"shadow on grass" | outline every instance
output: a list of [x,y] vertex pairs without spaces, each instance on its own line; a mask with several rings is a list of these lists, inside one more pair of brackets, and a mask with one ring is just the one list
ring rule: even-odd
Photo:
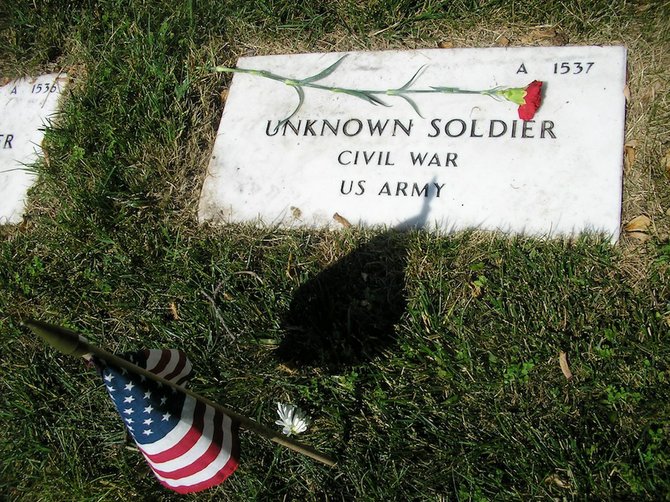
[[406,309],[405,277],[408,230],[423,227],[426,223],[431,200],[427,197],[420,213],[398,225],[397,229],[388,231],[373,238],[328,268],[308,280],[297,289],[283,323],[285,337],[275,353],[281,360],[292,366],[316,366],[336,372],[346,366],[362,363],[376,356],[395,341],[395,327]]

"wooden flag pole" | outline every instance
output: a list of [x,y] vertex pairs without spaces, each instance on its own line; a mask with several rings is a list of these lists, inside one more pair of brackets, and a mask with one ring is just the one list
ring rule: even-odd
[[212,407],[236,421],[243,427],[292,450],[300,453],[332,467],[336,464],[333,459],[311,447],[294,440],[266,427],[247,417],[236,413],[198,394],[179,386],[172,382],[111,353],[90,344],[85,337],[65,328],[34,320],[26,320],[23,324],[55,348],[65,354],[83,357],[92,355],[113,365],[144,376],[192,397]]

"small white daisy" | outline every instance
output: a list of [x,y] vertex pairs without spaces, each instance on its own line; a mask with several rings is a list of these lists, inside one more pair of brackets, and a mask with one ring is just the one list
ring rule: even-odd
[[280,419],[275,422],[278,425],[284,426],[283,427],[282,433],[288,436],[301,433],[305,431],[310,422],[309,418],[299,409],[296,406],[288,404],[277,403],[277,411]]

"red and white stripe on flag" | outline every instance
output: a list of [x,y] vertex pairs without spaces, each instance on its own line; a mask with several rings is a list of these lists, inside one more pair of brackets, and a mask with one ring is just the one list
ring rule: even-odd
[[[159,481],[165,486],[180,493],[190,493],[200,491],[221,483],[237,468],[238,462],[237,424],[232,423],[231,418],[191,396],[141,375],[98,362],[108,391],[128,429]],[[132,363],[181,386],[191,373],[191,364],[180,350],[146,350],[127,356]]]

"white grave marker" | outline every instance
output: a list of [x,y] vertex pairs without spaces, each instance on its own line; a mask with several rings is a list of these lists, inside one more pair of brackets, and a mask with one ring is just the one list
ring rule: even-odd
[[[271,74],[235,72],[200,200],[199,220],[335,227],[344,220],[359,225],[416,226],[445,231],[476,228],[543,236],[569,235],[585,231],[603,232],[615,241],[619,235],[622,187],[622,157],[625,109],[624,97],[626,54],[624,47],[554,47],[540,48],[440,49],[351,53],[319,79],[308,79],[337,62],[344,54],[311,54],[241,58],[236,68],[262,70]],[[517,106],[502,95],[504,88],[524,88],[534,80],[542,81],[542,104],[531,121],[520,120]],[[481,93],[454,93],[450,88],[485,91]],[[287,122],[280,122],[293,113],[301,98],[303,103]],[[368,102],[380,99],[388,106]]]
[[41,151],[41,144],[44,134],[44,128],[57,110],[59,98],[67,81],[67,77],[62,74],[49,74],[34,78],[24,78],[12,81],[0,88],[0,224],[20,222],[24,211],[27,192],[34,182],[35,175],[26,168],[36,161]]

